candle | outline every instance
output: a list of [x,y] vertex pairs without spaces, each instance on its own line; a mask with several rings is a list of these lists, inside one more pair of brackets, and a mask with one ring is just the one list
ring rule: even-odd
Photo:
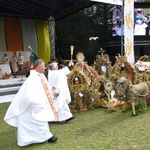
[[72,45],[70,46],[71,54],[72,55],[73,55],[74,47],[74,45]]

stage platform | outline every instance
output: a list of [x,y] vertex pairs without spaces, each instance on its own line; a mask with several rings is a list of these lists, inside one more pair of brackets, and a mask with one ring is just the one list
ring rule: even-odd
[[26,79],[27,78],[23,75],[19,75],[21,76],[17,76],[17,78],[14,78],[12,77],[8,79],[2,80],[4,79],[0,79],[0,103],[11,102],[13,99],[15,95],[18,91],[23,83]]
[[22,75],[18,76],[17,77],[17,78],[10,77],[9,79],[0,79],[0,88],[14,86],[20,85],[25,81],[26,77],[24,75],[20,76]]

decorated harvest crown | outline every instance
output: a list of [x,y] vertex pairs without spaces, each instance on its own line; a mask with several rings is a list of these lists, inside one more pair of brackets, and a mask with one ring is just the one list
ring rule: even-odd
[[97,52],[100,53],[102,56],[105,52],[105,49],[104,51],[102,48]]

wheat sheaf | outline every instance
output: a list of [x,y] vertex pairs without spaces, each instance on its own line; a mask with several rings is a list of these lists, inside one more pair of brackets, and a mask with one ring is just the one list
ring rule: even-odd
[[131,15],[131,10],[125,17],[125,21],[126,27],[130,30],[132,30],[133,23]]
[[132,50],[132,43],[129,39],[128,36],[126,39],[127,43],[126,41],[126,46],[125,53],[126,51],[126,56],[129,56],[131,54]]

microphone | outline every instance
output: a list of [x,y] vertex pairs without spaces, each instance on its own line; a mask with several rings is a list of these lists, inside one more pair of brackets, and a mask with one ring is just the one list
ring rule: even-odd
[[31,50],[33,50],[31,46],[29,44],[28,48]]
[[114,18],[113,17],[112,22],[114,22],[122,18],[123,17],[118,16]]
[[110,10],[109,8],[109,12],[111,12],[117,8],[117,6],[112,7]]
[[32,48],[30,45],[28,47],[31,51],[33,53],[37,56],[36,57],[40,59],[40,57],[39,57],[37,53],[36,55],[36,53]]

